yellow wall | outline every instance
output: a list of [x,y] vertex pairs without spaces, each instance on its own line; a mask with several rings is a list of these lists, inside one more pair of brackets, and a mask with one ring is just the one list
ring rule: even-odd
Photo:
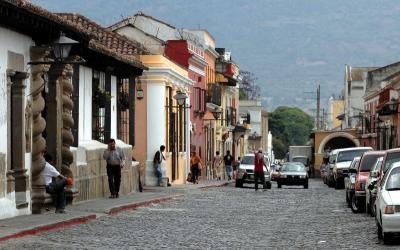
[[332,112],[331,116],[332,122],[332,127],[335,128],[340,127],[341,123],[341,121],[336,118],[338,116],[342,114],[344,109],[344,100],[335,100],[331,101],[331,108]]
[[165,57],[161,55],[140,55],[140,61],[147,67],[162,68],[166,68],[164,67],[170,68],[174,70],[181,75],[187,77],[188,79],[188,71],[185,69],[176,64]]

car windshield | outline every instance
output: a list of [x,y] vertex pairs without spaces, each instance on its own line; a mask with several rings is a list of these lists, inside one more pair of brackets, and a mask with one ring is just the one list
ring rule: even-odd
[[375,164],[378,158],[382,156],[378,155],[365,155],[362,159],[361,163],[360,164],[359,171],[362,172],[366,172],[370,171]]
[[400,168],[398,167],[397,167],[391,171],[390,175],[387,180],[386,185],[386,190],[390,191],[391,190],[400,190]]
[[284,164],[282,167],[281,171],[283,172],[287,171],[285,172],[301,172],[305,171],[304,166],[297,164]]
[[254,157],[253,155],[251,156],[244,156],[241,162],[241,164],[248,165],[254,165]]
[[303,165],[307,165],[308,159],[305,157],[293,157],[292,161],[295,162],[299,162],[305,164]]
[[336,162],[340,162],[351,161],[356,157],[357,157],[361,156],[363,152],[369,151],[366,149],[362,149],[364,150],[357,150],[343,151],[338,153],[337,160]]
[[385,158],[385,163],[383,171],[385,173],[390,169],[391,165],[395,162],[400,161],[400,152],[395,152],[391,153],[387,153],[386,160]]

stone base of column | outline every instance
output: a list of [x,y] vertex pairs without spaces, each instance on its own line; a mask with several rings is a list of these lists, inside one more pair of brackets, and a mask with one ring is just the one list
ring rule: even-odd
[[145,171],[145,182],[144,182],[146,186],[157,186],[157,179],[154,166],[153,161],[146,160]]
[[75,198],[78,196],[79,192],[79,190],[77,188],[73,187],[68,187],[65,189],[66,195],[66,201],[67,205],[72,205],[74,204],[74,200],[76,200]]
[[32,213],[35,214],[41,214],[45,203],[46,203],[46,196],[48,196],[45,190],[45,186],[43,185],[33,185],[32,188],[31,198],[32,202]]

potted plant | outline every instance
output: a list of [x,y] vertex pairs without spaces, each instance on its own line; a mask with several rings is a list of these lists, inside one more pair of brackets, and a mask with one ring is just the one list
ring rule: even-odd
[[100,108],[105,108],[108,103],[110,103],[112,97],[110,93],[111,92],[109,92],[105,90],[100,88],[96,88],[94,93],[93,100],[96,105]]
[[119,92],[118,102],[118,106],[120,111],[127,111],[125,110],[129,109],[129,94],[124,91],[120,93]]

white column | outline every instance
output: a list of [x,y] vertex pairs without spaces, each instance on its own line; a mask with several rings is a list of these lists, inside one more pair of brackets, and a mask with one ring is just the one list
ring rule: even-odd
[[[186,123],[185,127],[186,133],[186,164],[184,176],[185,176],[185,179],[190,171],[190,144],[191,146],[190,137],[190,108],[185,108],[186,118]],[[190,105],[190,97],[186,100],[186,107],[189,107]],[[189,96],[191,95],[187,95]]]
[[147,95],[146,97],[147,103],[147,157],[145,175],[145,185],[151,186],[155,186],[157,183],[156,177],[154,173],[153,158],[160,146],[165,144],[166,139],[165,128],[165,87],[163,83],[148,83],[147,88]]
[[79,129],[78,144],[82,141],[90,141],[92,138],[92,69],[84,66],[80,66],[79,69]]
[[111,75],[111,97],[112,95],[111,104],[111,138],[117,138],[117,80],[116,76]]

